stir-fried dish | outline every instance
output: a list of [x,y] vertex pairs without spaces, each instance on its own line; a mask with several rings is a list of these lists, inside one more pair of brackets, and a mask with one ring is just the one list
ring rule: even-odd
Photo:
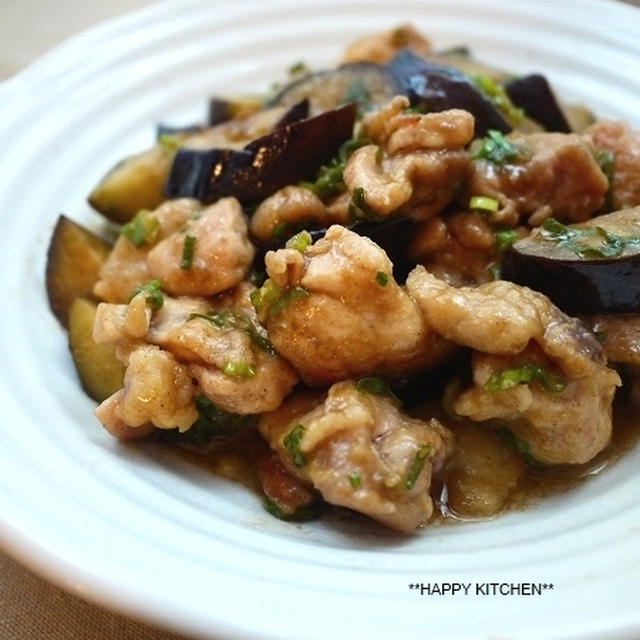
[[68,330],[71,353],[84,388],[98,403],[95,414],[106,430],[120,440],[157,439],[201,456],[215,468],[258,489],[270,514],[289,521],[317,517],[328,504],[348,509],[404,533],[438,520],[489,517],[521,501],[534,487],[565,486],[619,454],[632,440],[628,417],[640,400],[640,132],[624,122],[596,118],[585,108],[562,104],[542,74],[517,76],[479,64],[465,48],[439,52],[409,24],[352,42],[338,67],[314,72],[299,63],[268,96],[211,99],[208,124],[159,128],[155,145],[118,163],[90,193],[89,203],[117,228],[115,243],[61,215],[48,248],[47,284],[52,310]]

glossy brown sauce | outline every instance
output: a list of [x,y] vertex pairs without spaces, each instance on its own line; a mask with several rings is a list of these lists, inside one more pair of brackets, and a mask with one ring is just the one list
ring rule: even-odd
[[[640,416],[637,408],[619,399],[614,405],[614,428],[610,445],[587,463],[582,465],[534,466],[528,463],[494,430],[467,420],[452,421],[435,401],[426,403],[411,413],[419,417],[436,415],[453,431],[458,444],[452,460],[443,478],[434,482],[432,494],[437,505],[429,524],[450,524],[491,518],[504,511],[526,509],[544,497],[572,489],[610,467],[640,440]],[[179,449],[181,457],[213,473],[243,484],[255,493],[262,494],[257,473],[258,459],[268,451],[268,446],[255,429],[249,428],[230,441],[216,445],[208,452]]]
[[[637,408],[622,400],[618,399],[613,406],[613,431],[611,440],[608,446],[587,463],[578,465],[558,465],[550,466],[530,464],[504,441],[499,443],[502,455],[506,458],[507,466],[511,465],[511,479],[515,478],[516,482],[514,486],[505,490],[504,467],[495,470],[489,476],[505,493],[501,504],[495,512],[477,513],[464,509],[465,504],[456,504],[452,497],[452,486],[456,483],[456,462],[460,463],[459,456],[464,457],[466,452],[456,451],[448,474],[436,488],[438,508],[432,519],[432,523],[445,524],[463,521],[490,518],[505,510],[521,510],[530,507],[540,500],[573,489],[597,475],[604,472],[637,444],[640,437],[640,413]],[[469,426],[462,423],[448,425],[458,437],[461,431]],[[473,428],[476,430],[484,428],[476,424]],[[491,493],[492,489],[484,487],[485,492]]]

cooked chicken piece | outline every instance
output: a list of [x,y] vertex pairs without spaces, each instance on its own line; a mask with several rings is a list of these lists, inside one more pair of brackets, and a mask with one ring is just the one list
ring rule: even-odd
[[398,96],[369,119],[365,131],[379,144],[370,144],[357,149],[348,160],[343,173],[343,180],[362,216],[386,217],[405,207],[407,214],[420,219],[427,218],[443,209],[457,194],[468,176],[470,164],[469,156],[463,148],[473,137],[474,118],[471,114],[457,109],[425,115],[401,113],[409,103],[406,98]]
[[198,412],[193,401],[195,390],[191,375],[186,365],[180,363],[169,353],[151,345],[139,345],[129,353],[123,388],[108,399],[95,411],[107,430],[119,436],[129,437],[129,432],[122,429],[122,424],[132,428],[140,428],[147,433],[149,424],[159,428],[177,428],[181,431],[185,431],[194,423],[198,416]]
[[239,202],[234,198],[222,198],[192,218],[180,229],[154,246],[146,257],[151,278],[159,278],[164,289],[173,295],[190,295],[211,296],[231,288],[238,284],[247,273],[254,255],[254,248],[248,238],[247,223]]
[[126,424],[121,418],[122,404],[124,397],[124,389],[120,389],[102,402],[95,410],[95,415],[109,433],[114,437],[122,441],[127,441],[143,439],[153,433],[155,427],[149,422],[134,427]]
[[491,268],[498,258],[496,235],[484,215],[476,211],[464,211],[444,216],[435,216],[419,223],[416,227],[409,249],[410,255],[414,263],[423,264],[429,272],[448,282],[459,286],[483,283],[493,279]]
[[390,397],[371,393],[352,381],[343,381],[332,386],[324,398],[303,394],[286,401],[277,411],[261,416],[259,430],[274,449],[287,470],[320,492],[327,502],[353,509],[402,532],[410,532],[432,516],[433,503],[429,492],[432,476],[441,470],[451,452],[453,443],[451,433],[435,419],[424,421],[411,418],[401,412]]
[[619,363],[640,366],[640,314],[613,314],[609,315],[590,316],[583,319],[585,323],[599,338],[609,361],[613,363]]
[[441,149],[462,149],[473,139],[474,129],[474,118],[469,112],[459,109],[451,109],[446,111],[423,114],[406,112],[410,104],[408,97],[397,95],[377,111],[366,115],[363,119],[362,132],[375,144],[385,147],[386,152],[391,155],[403,152],[421,151]]
[[535,133],[530,135],[510,136],[507,141],[521,148],[523,157],[518,161],[514,160],[501,165],[485,159],[477,159],[473,161],[469,179],[463,197],[463,204],[467,204],[472,196],[482,195],[498,199],[504,209],[514,208],[520,218],[529,218],[530,225],[538,225],[549,215],[564,221],[577,222],[586,220],[602,207],[608,187],[608,181],[595,159],[595,150],[590,142],[576,134],[546,133]]
[[311,190],[297,186],[286,186],[264,200],[257,208],[251,218],[250,229],[252,236],[258,240],[266,243],[278,238],[284,232],[284,238],[303,228],[319,228],[326,227],[335,222],[346,222],[346,206],[344,210],[344,214],[336,215],[333,210],[328,208]]
[[593,144],[597,150],[610,152],[613,157],[613,175],[610,205],[613,211],[640,205],[640,131],[632,129],[628,123],[606,120],[595,123],[586,129],[585,135]]
[[220,408],[237,414],[252,414],[275,409],[298,381],[298,376],[291,366],[277,354],[259,323],[249,299],[251,285],[242,285],[233,292],[211,300],[194,297],[171,298],[165,294],[162,306],[152,312],[147,308],[146,332],[132,336],[127,320],[131,308],[143,294],[139,294],[127,305],[99,304],[94,324],[94,341],[99,342],[126,342],[136,339],[158,346],[181,362],[189,365],[189,372],[197,381],[202,392]]
[[457,413],[478,421],[494,419],[504,424],[527,445],[532,456],[540,461],[553,464],[586,462],[607,445],[611,434],[611,406],[616,387],[621,383],[618,374],[606,366],[606,359],[599,343],[580,321],[567,317],[542,294],[506,281],[496,281],[473,288],[455,288],[436,278],[422,267],[416,267],[407,280],[407,289],[420,306],[427,324],[453,342],[472,348],[473,387],[460,395],[452,406]]
[[389,62],[393,56],[404,48],[408,48],[418,55],[425,56],[431,52],[431,45],[427,38],[419,32],[410,24],[404,24],[389,30],[364,36],[349,44],[343,56],[343,62],[358,62],[363,61],[379,63]]
[[96,343],[122,342],[144,338],[149,328],[151,317],[151,309],[147,306],[145,293],[139,293],[127,304],[99,303],[97,307],[93,325],[93,338]]
[[640,407],[640,314],[612,314],[586,317],[582,319],[595,334],[601,343],[609,362],[618,366],[623,377],[626,393],[632,404]]
[[450,345],[425,326],[417,306],[392,277],[392,265],[383,250],[370,240],[335,224],[325,236],[302,252],[292,249],[283,249],[266,254],[267,273],[271,277],[260,291],[259,314],[275,347],[295,368],[306,383],[313,386],[330,384],[338,380],[364,375],[374,371],[383,375],[398,376],[429,367],[439,362],[450,353]]
[[97,297],[108,302],[119,303],[127,302],[134,288],[148,281],[151,277],[147,262],[147,256],[152,247],[158,242],[174,233],[192,216],[203,207],[198,200],[182,198],[165,202],[152,212],[143,212],[128,226],[133,229],[132,225],[138,225],[137,230],[132,236],[137,244],[124,234],[120,235],[107,259],[100,269],[100,278],[94,287],[94,292]]

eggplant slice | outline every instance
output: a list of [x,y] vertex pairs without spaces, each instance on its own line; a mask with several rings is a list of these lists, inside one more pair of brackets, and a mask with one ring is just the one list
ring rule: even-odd
[[555,96],[546,78],[540,74],[532,74],[509,81],[504,84],[505,91],[515,106],[519,107],[524,110],[528,117],[534,120],[548,131],[552,132],[571,133],[571,128],[566,117]]
[[349,104],[343,107],[300,121],[285,126],[252,141],[241,150],[223,149],[210,149],[204,150],[181,148],[176,153],[165,187],[165,194],[168,198],[193,197],[207,204],[225,196],[234,196],[244,203],[251,203],[269,196],[282,187],[313,177],[318,168],[332,157],[343,142],[352,136],[356,112],[355,104]]
[[527,237],[515,243],[504,255],[501,269],[502,277],[546,294],[559,308],[572,315],[602,313],[638,313],[640,309],[640,206],[593,218],[585,223],[566,226],[551,219],[535,230]]
[[383,105],[400,91],[392,72],[383,65],[367,62],[346,63],[336,69],[324,70],[311,73],[288,84],[269,100],[268,106],[292,105],[303,99],[308,99],[311,115],[316,115],[352,102],[356,103],[360,111],[367,111]]
[[483,137],[490,128],[507,134],[512,128],[491,101],[486,98],[469,77],[456,68],[418,57],[409,50],[403,50],[392,59],[388,65],[402,94],[407,95],[412,105],[429,112],[437,112],[455,108],[467,110],[475,117],[475,137]]

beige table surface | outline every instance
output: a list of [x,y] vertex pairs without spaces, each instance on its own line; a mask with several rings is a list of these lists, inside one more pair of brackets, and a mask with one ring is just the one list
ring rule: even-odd
[[[186,636],[181,636],[146,625],[105,610],[66,593],[37,576],[0,551],[0,640],[188,640]],[[97,0],[0,0],[0,81],[9,77],[66,38],[95,23],[152,4],[154,0],[109,0],[105,2]],[[640,5],[640,0],[629,0],[630,4]]]

